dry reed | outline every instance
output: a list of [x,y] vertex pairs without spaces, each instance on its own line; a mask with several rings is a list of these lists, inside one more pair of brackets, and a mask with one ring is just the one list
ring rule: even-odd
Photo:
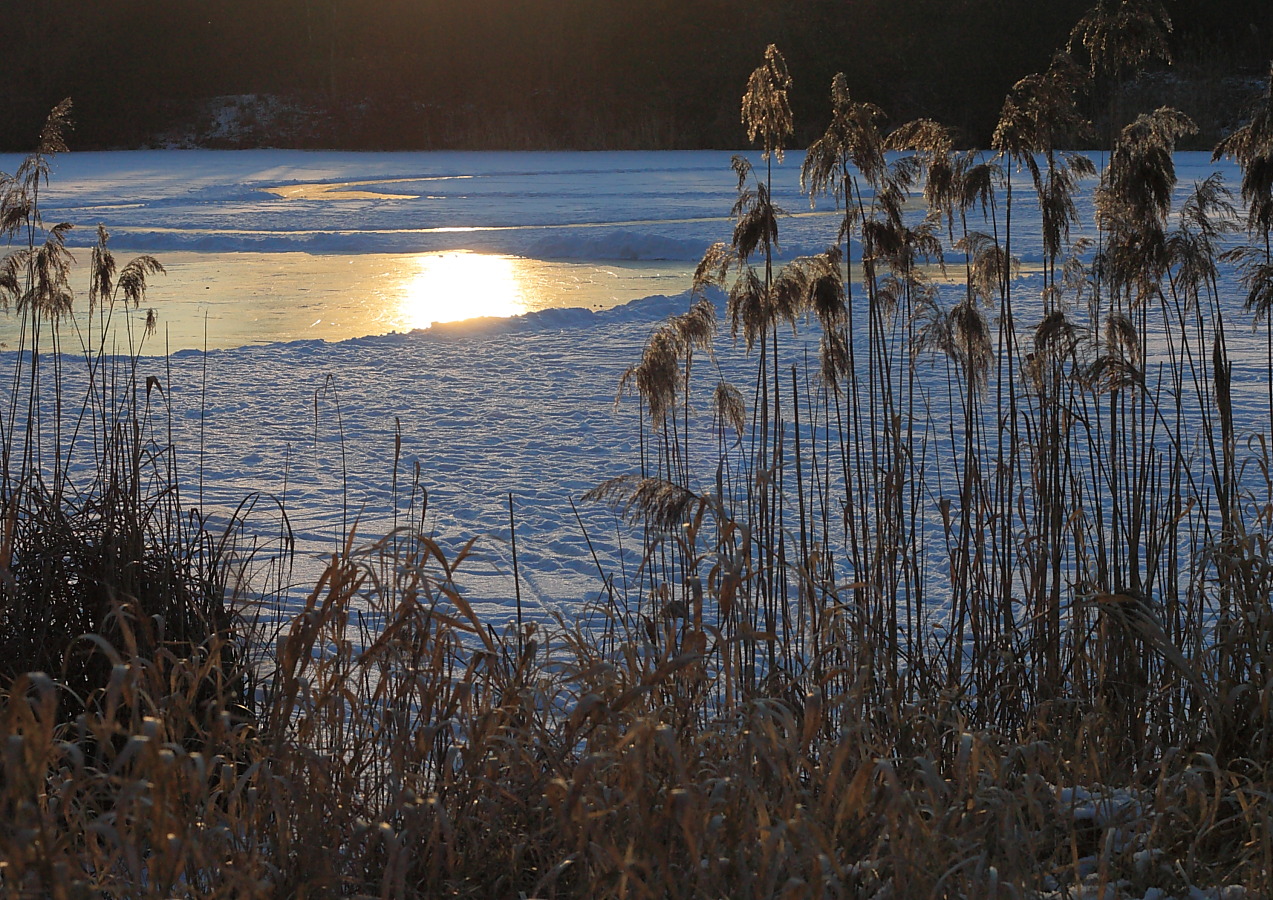
[[[776,268],[771,180],[741,160],[733,242],[711,248],[695,276],[696,305],[654,331],[641,360],[624,376],[643,404],[641,471],[594,490],[643,526],[646,550],[637,609],[612,609],[602,631],[570,621],[500,633],[477,615],[454,579],[464,560],[410,529],[337,553],[300,612],[269,637],[225,620],[169,641],[135,580],[111,590],[108,614],[79,652],[95,675],[73,694],[57,674],[15,674],[0,698],[0,888],[7,896],[974,897],[1185,896],[1192,887],[1242,886],[1252,898],[1272,891],[1273,689],[1273,473],[1267,425],[1235,410],[1226,335],[1239,322],[1222,267],[1247,261],[1248,306],[1266,327],[1268,147],[1257,115],[1247,136],[1220,146],[1243,165],[1252,249],[1224,256],[1235,211],[1220,184],[1199,185],[1175,217],[1173,143],[1189,123],[1162,109],[1120,131],[1099,188],[1098,243],[1071,241],[1075,193],[1091,166],[1056,149],[1075,119],[1076,66],[1064,61],[1015,86],[991,154],[957,154],[941,126],[922,121],[882,134],[882,115],[834,80],[832,124],[807,157],[804,182],[813,195],[831,194],[843,212],[832,250]],[[1164,19],[1155,3],[1102,3],[1074,32],[1097,72],[1124,72],[1160,51]],[[770,165],[791,130],[786,65],[772,47],[750,82],[742,113]],[[730,327],[755,359],[753,405],[714,368],[700,397],[693,362],[719,340],[708,285],[727,285]],[[1028,298],[1014,275],[1015,205],[1033,199],[1041,209],[1046,260],[1040,293]],[[823,358],[808,362],[777,333],[806,319],[817,330]],[[924,259],[962,264],[964,280],[948,289],[925,278]],[[215,554],[208,568],[177,566],[180,589],[217,586]],[[56,237],[45,263],[30,257],[36,284],[58,284]],[[26,485],[23,452],[5,456],[9,490]],[[1013,197],[1014,166],[1028,169],[1034,198]],[[922,219],[903,213],[912,195],[927,200]],[[19,576],[10,552],[5,544],[6,591]]]

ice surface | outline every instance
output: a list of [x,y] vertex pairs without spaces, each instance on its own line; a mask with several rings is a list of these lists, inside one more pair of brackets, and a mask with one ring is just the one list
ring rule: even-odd
[[[569,503],[606,478],[636,471],[637,409],[633,402],[615,407],[615,388],[624,369],[636,360],[654,323],[689,306],[688,294],[672,292],[610,308],[545,309],[520,317],[489,317],[407,333],[368,335],[335,343],[311,340],[146,358],[140,374],[158,376],[166,390],[157,412],[156,439],[165,442],[169,418],[182,463],[187,501],[225,517],[245,496],[263,496],[250,520],[263,540],[280,529],[280,505],[296,533],[300,560],[294,581],[307,585],[352,522],[369,541],[395,525],[421,525],[453,550],[476,535],[476,555],[461,571],[461,585],[492,619],[511,616],[514,592],[508,530],[508,494],[514,497],[523,597],[531,615],[578,614],[603,591],[588,539],[619,586],[636,575],[630,535],[606,509],[581,503],[586,538]],[[736,182],[727,153],[352,153],[159,151],[65,155],[56,160],[52,181],[41,197],[46,222],[75,222],[74,242],[83,247],[102,221],[118,245],[137,252],[268,253],[287,251],[394,254],[457,250],[576,260],[695,260],[710,242],[729,238]],[[783,255],[820,251],[836,237],[835,211],[823,200],[813,212],[798,190],[798,153],[776,170],[775,200],[795,215],[782,219]],[[1235,399],[1247,421],[1258,416],[1262,335],[1234,329]],[[1041,259],[1037,210],[1030,199],[1017,202],[1013,252],[1027,263]],[[1205,154],[1177,154],[1181,190],[1216,170]],[[417,468],[430,501],[421,523],[409,502]],[[723,349],[721,372],[739,374],[745,363],[743,350]],[[1079,201],[1084,220],[1091,223],[1091,193]],[[1017,175],[1018,197],[1030,197],[1024,175]],[[0,156],[0,169],[13,171],[18,159]],[[710,463],[712,440],[704,434],[701,452]],[[394,496],[394,441],[401,437]],[[1236,184],[1232,166],[1219,167]]]
[[[103,222],[121,245],[138,250],[304,250],[312,252],[413,252],[457,249],[582,259],[697,259],[706,243],[727,237],[736,181],[727,152],[497,153],[318,153],[271,151],[152,151],[70,154],[57,158],[49,188],[41,197],[47,222],[68,221],[83,227],[73,240],[90,244],[92,227]],[[784,177],[774,199],[793,213],[809,213],[809,203],[798,192],[798,156],[778,173]],[[821,213],[791,221],[821,225],[790,230],[797,243],[834,232]],[[0,169],[13,172],[20,159],[0,155]]]

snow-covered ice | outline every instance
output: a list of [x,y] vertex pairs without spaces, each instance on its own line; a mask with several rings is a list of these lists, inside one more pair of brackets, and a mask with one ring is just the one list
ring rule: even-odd
[[[508,494],[514,495],[523,599],[533,615],[574,614],[603,590],[588,538],[617,582],[633,575],[617,544],[630,538],[606,509],[580,504],[587,538],[569,502],[606,478],[636,470],[637,407],[614,404],[616,382],[638,355],[654,323],[688,306],[688,272],[710,242],[729,239],[736,184],[728,153],[357,153],[158,151],[64,155],[56,160],[50,186],[41,196],[45,222],[72,221],[74,246],[88,246],[100,221],[125,250],[189,258],[205,270],[224,264],[229,280],[246,278],[232,263],[252,257],[245,270],[277,279],[285,303],[307,290],[307,261],[459,251],[595,266],[618,260],[652,262],[621,277],[659,286],[664,296],[566,309],[548,301],[524,317],[492,317],[406,333],[371,316],[361,320],[353,338],[332,343],[316,340],[258,345],[239,337],[204,355],[191,340],[176,342],[172,356],[144,358],[141,374],[160,378],[184,469],[186,499],[225,513],[250,494],[279,500],[298,536],[298,584],[312,577],[352,520],[369,540],[405,519],[416,468],[429,499],[423,527],[454,547],[477,535],[477,555],[463,568],[465,590],[493,620],[512,613],[512,558],[508,540]],[[783,257],[820,251],[836,238],[836,213],[826,201],[813,210],[798,188],[799,154],[775,170],[775,201],[791,214],[780,223]],[[1039,260],[1037,212],[1022,202],[1014,252],[1026,263]],[[1215,170],[1205,154],[1177,154],[1181,190]],[[164,317],[174,304],[192,304],[198,319],[200,297],[164,296],[174,287],[158,279],[150,296]],[[254,514],[261,535],[277,530],[278,514],[264,501]],[[1239,369],[1244,349],[1258,353],[1262,337],[1234,334]],[[368,291],[363,281],[345,289],[327,272],[326,291]],[[397,497],[393,495],[395,442],[401,434]],[[13,172],[18,159],[0,156],[0,169]],[[742,350],[721,361],[726,368],[740,364]],[[176,285],[186,295],[198,286],[189,279]],[[676,263],[679,277],[652,263]],[[1079,207],[1090,223],[1090,194]],[[1236,185],[1233,167],[1219,166]]]
[[[410,252],[463,249],[557,258],[698,260],[704,241],[727,237],[736,181],[726,152],[468,153],[356,153],[263,151],[152,151],[68,154],[57,158],[49,189],[40,195],[46,221],[93,226],[103,221],[122,246],[150,252],[183,249],[211,251]],[[804,242],[821,250],[830,211],[811,212],[798,184],[799,156],[793,154],[778,173],[786,176],[775,189],[775,202],[798,216],[784,232],[784,247],[795,253]],[[21,159],[0,154],[0,170],[13,171]],[[92,241],[91,226],[77,235],[82,246]]]

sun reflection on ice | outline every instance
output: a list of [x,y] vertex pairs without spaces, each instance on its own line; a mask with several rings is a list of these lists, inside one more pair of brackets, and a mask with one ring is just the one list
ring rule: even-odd
[[417,258],[418,272],[411,277],[405,287],[402,312],[403,324],[408,328],[425,328],[436,322],[449,322],[486,316],[507,317],[522,314],[527,308],[515,258],[462,251],[424,254]]

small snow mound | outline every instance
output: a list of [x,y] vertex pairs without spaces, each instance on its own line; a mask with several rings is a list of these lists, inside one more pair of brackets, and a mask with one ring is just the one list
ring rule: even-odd
[[461,337],[586,328],[595,323],[597,314],[590,310],[581,308],[542,310],[508,318],[494,317],[483,317],[443,323],[436,323],[419,333],[442,337]]
[[1091,821],[1095,827],[1103,829],[1133,819],[1142,812],[1142,799],[1128,789],[1092,789],[1082,786],[1060,788],[1058,792],[1058,800],[1061,806],[1070,810],[1074,821]]
[[[638,323],[660,321],[670,316],[686,312],[693,302],[693,292],[687,291],[674,295],[656,295],[632,301],[597,313],[599,319],[608,322]],[[709,286],[706,290],[706,295],[717,306],[718,312],[724,309],[725,293],[717,287]]]
[[[693,302],[692,292],[687,291],[674,295],[654,295],[602,310],[592,310],[584,308],[548,308],[509,318],[485,317],[445,323],[435,323],[429,328],[411,333],[450,338],[533,332],[548,332],[586,329],[602,325],[637,324],[661,321],[669,316],[686,312]],[[709,287],[706,294],[720,310],[724,308],[725,295],[718,288]]]

